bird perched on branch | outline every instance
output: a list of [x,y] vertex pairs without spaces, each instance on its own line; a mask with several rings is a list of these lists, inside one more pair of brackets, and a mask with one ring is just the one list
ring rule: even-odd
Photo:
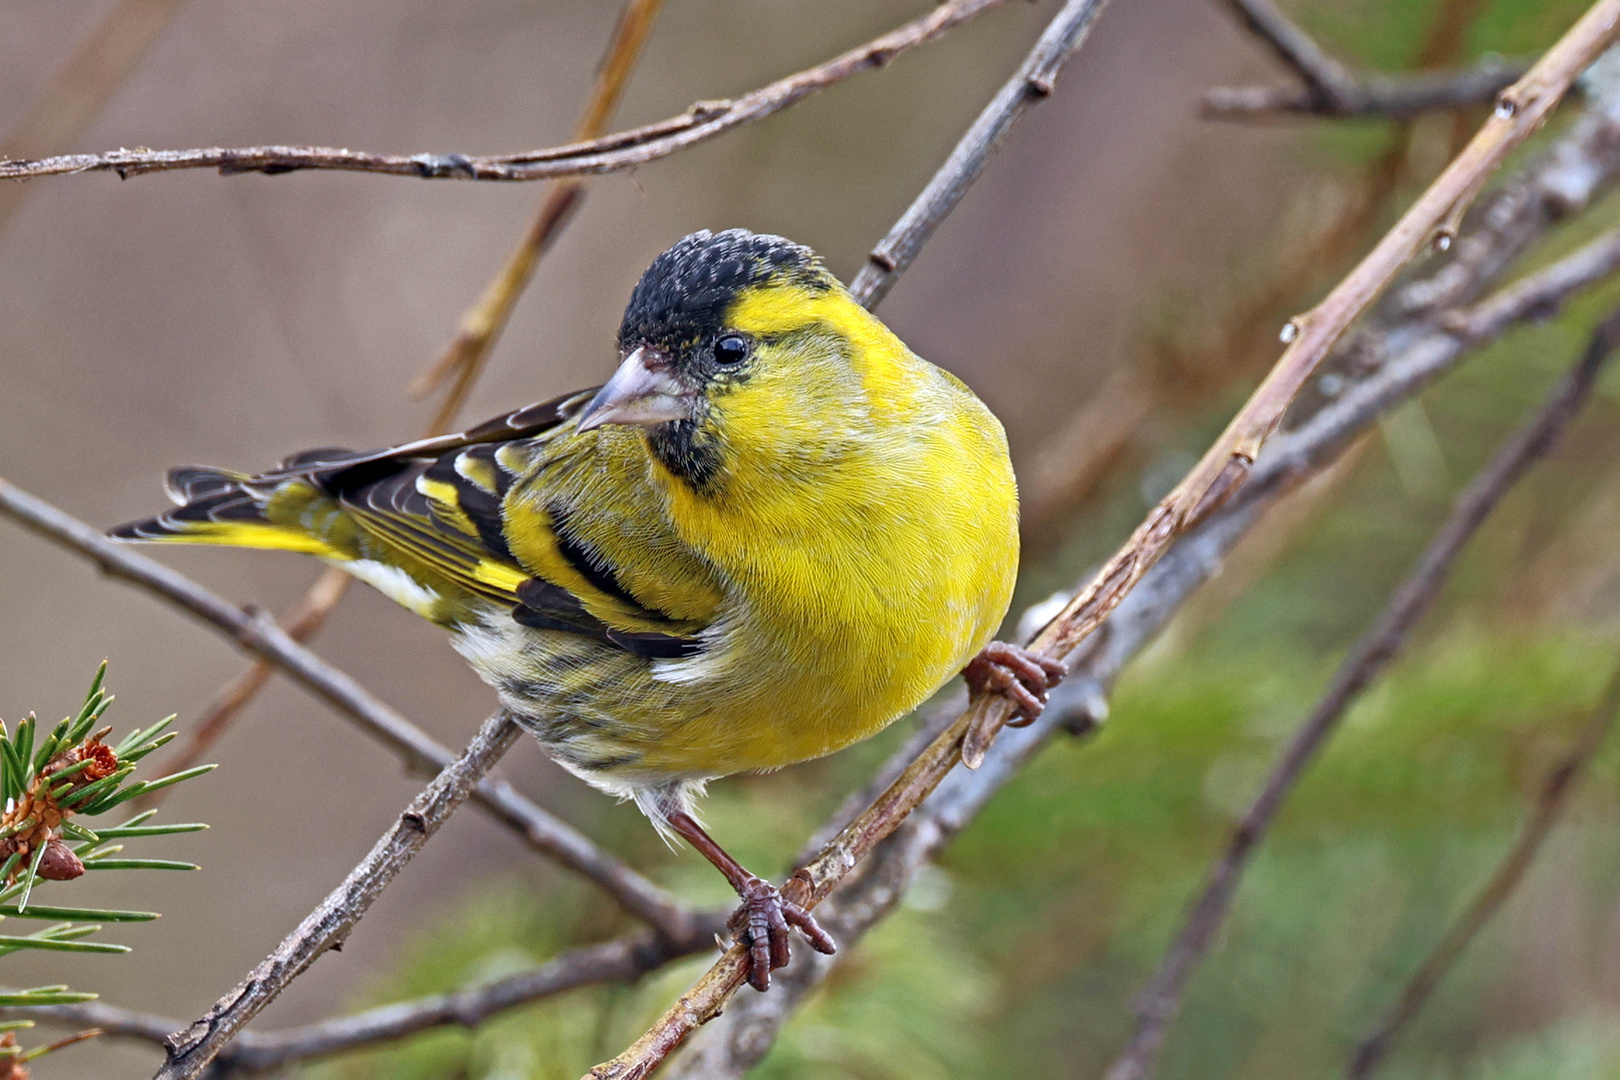
[[733,230],[689,235],[657,258],[635,286],[618,335],[619,367],[605,385],[515,411],[463,432],[372,452],[310,449],[256,476],[202,467],[171,470],[167,484],[177,509],[112,531],[120,539],[211,543],[306,552],[338,566],[451,633],[452,642],[556,761],[597,788],[635,801],[661,831],[682,835],[723,873],[744,901],[733,927],[750,949],[750,981],[760,990],[787,960],[790,924],[824,953],[835,946],[812,916],[732,859],[693,819],[693,802],[710,779],[818,758],[876,733],[961,671],[974,691],[1007,693],[1026,719],[1038,714],[1063,665],[990,640],[1009,604],[1018,561],[1017,494],[1001,424],[961,381],[918,357],[853,299],[810,250],[778,237]]

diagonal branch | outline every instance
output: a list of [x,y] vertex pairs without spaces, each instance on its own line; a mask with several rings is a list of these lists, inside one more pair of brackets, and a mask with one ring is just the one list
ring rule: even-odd
[[[1155,508],[1083,591],[1033,639],[1033,648],[1051,657],[1065,656],[1087,637],[1174,542],[1243,485],[1263,444],[1278,427],[1287,409],[1350,325],[1384,291],[1408,262],[1430,245],[1449,247],[1464,212],[1508,154],[1538,129],[1579,74],[1620,35],[1620,0],[1598,0],[1522,79],[1501,94],[1501,104],[1462,151],[1361,262],[1319,304],[1288,322],[1282,337],[1289,343],[1276,365],[1192,471]],[[1011,711],[1006,701],[984,698],[973,709],[972,732],[962,751],[963,761],[973,767]]]
[[1393,662],[1413,625],[1428,610],[1463,548],[1516,481],[1551,448],[1587,399],[1598,374],[1620,342],[1619,310],[1601,324],[1577,366],[1564,377],[1533,418],[1478,473],[1382,611],[1340,667],[1327,691],[1295,734],[1237,829],[1136,1007],[1137,1023],[1128,1044],[1107,1072],[1107,1080],[1145,1080],[1152,1075],[1166,1031],[1177,1014],[1185,987],[1209,950],[1229,910],[1244,871],[1294,786],[1361,692]]
[[1468,68],[1397,75],[1355,72],[1329,54],[1269,0],[1222,0],[1241,23],[1301,78],[1300,89],[1258,87],[1218,88],[1206,92],[1200,105],[1204,116],[1225,119],[1257,119],[1283,114],[1302,114],[1333,118],[1367,118],[1409,119],[1423,112],[1488,103],[1527,72],[1528,64],[1489,57]]
[[327,950],[339,946],[381,892],[474,789],[521,733],[517,723],[503,711],[489,718],[460,757],[450,764],[414,800],[356,868],[246,979],[197,1021],[166,1039],[168,1059],[154,1080],[191,1080],[197,1078],[238,1029],[274,1000],[281,990]]
[[[393,751],[414,771],[443,771],[452,761],[450,752],[351,678],[296,642],[266,617],[253,615],[225,601],[179,573],[105,538],[96,530],[0,478],[0,513],[99,566],[104,573],[125,580],[191,614],[229,636],[237,645],[276,665]],[[623,906],[675,940],[683,940],[690,932],[690,915],[679,901],[499,779],[486,779],[475,786],[474,801],[546,855],[601,886]]]
[[272,175],[307,169],[355,171],[429,179],[528,181],[623,171],[662,158],[743,125],[766,118],[846,78],[881,67],[903,53],[932,40],[1005,0],[947,0],[925,15],[830,60],[733,99],[698,102],[680,116],[592,140],[514,154],[487,156],[444,154],[387,155],[324,147],[264,146],[236,149],[209,148],[177,151],[128,150],[0,162],[0,179],[25,179],[40,176],[111,170],[122,177],[182,169],[219,168],[223,173],[260,172]]
[[1620,709],[1620,667],[1616,668],[1598,703],[1587,718],[1573,745],[1545,777],[1538,799],[1518,839],[1479,894],[1439,942],[1403,990],[1395,1006],[1353,1052],[1346,1075],[1354,1080],[1371,1075],[1382,1063],[1401,1034],[1462,953],[1515,890],[1568,803],[1573,791],[1610,730]]

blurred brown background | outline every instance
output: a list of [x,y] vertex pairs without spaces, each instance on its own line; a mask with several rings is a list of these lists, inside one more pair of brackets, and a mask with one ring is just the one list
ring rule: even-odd
[[[338,174],[232,177],[196,172],[136,178],[66,177],[34,182],[0,239],[0,473],[101,527],[159,508],[163,469],[184,461],[253,469],[307,445],[372,446],[415,436],[429,412],[402,389],[435,355],[525,223],[541,189]],[[1235,262],[1255,263],[1311,167],[1292,130],[1213,125],[1195,118],[1196,94],[1209,85],[1269,76],[1258,50],[1207,0],[1116,0],[1054,98],[1024,123],[881,311],[913,348],[968,380],[1006,422],[1020,464],[1121,365],[1136,361],[1165,312],[1221,306]],[[390,151],[499,152],[565,141],[617,12],[607,0],[256,4],[184,3],[148,57],[71,149],[307,143]],[[769,120],[637,171],[593,180],[583,209],[539,270],[464,420],[596,382],[607,373],[622,300],[649,258],[689,230],[741,225],[814,245],[847,278],[1049,18],[1053,5],[1016,3]],[[384,753],[299,690],[277,680],[211,755],[222,768],[174,795],[163,817],[211,822],[211,832],[152,843],[146,853],[196,859],[200,873],[85,880],[78,899],[162,910],[164,920],[103,935],[136,947],[126,958],[8,957],[5,983],[69,982],[98,989],[106,1000],[189,1019],[217,999],[339,880],[419,786]],[[181,726],[244,661],[215,635],[9,525],[0,525],[0,716],[53,719],[76,703],[96,662],[109,656],[119,730],[178,711]],[[651,121],[812,64],[925,10],[919,0],[669,0],[615,126]],[[353,591],[315,647],[448,744],[460,746],[494,702],[434,629],[363,589]],[[399,937],[430,918],[475,875],[536,858],[467,809],[386,895],[343,952],[326,956],[261,1021],[268,1027],[326,1016],[377,970]],[[0,137],[111,4],[3,0],[0,16]],[[284,610],[318,571],[295,556],[165,549],[158,556],[234,600]],[[588,793],[522,745],[505,769],[525,791],[586,829],[633,812]],[[65,1052],[40,1065],[45,1077],[147,1076],[151,1052],[108,1045]]]

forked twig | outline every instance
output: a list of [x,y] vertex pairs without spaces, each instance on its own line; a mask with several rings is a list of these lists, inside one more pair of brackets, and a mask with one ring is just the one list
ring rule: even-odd
[[0,162],[0,180],[85,172],[112,171],[123,177],[180,169],[217,168],[226,173],[256,172],[276,174],[308,169],[358,171],[427,179],[527,181],[616,172],[651,162],[778,112],[846,78],[881,67],[903,53],[928,42],[1006,0],[947,0],[925,15],[830,60],[733,99],[698,102],[680,116],[592,140],[514,154],[483,156],[456,153],[389,155],[323,147],[265,146],[236,149],[211,148],[175,151],[121,150],[98,154],[66,155],[39,160]]
[[1126,1046],[1106,1073],[1107,1080],[1146,1080],[1151,1076],[1167,1029],[1179,1010],[1183,990],[1209,950],[1229,910],[1244,870],[1303,772],[1339,724],[1352,702],[1395,659],[1411,627],[1429,608],[1463,548],[1516,481],[1552,447],[1585,402],[1600,371],[1620,343],[1619,310],[1602,322],[1577,365],[1564,377],[1529,423],[1509,440],[1467,486],[1447,518],[1365,634],[1354,645],[1321,699],[1302,723],[1239,824],[1152,979],[1137,1000],[1137,1023]]
[[1296,89],[1262,87],[1216,88],[1206,92],[1200,104],[1205,117],[1247,120],[1293,114],[1333,118],[1369,118],[1410,119],[1424,112],[1488,103],[1527,72],[1527,62],[1488,58],[1466,68],[1395,75],[1355,72],[1330,55],[1269,0],[1223,0],[1236,17],[1286,65],[1297,73],[1304,87]]

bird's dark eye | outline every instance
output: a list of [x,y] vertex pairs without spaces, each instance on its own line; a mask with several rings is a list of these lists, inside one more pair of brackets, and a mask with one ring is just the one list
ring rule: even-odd
[[749,353],[749,345],[747,339],[740,335],[734,334],[728,334],[718,339],[714,346],[714,357],[717,363],[727,366],[736,365],[746,359]]

